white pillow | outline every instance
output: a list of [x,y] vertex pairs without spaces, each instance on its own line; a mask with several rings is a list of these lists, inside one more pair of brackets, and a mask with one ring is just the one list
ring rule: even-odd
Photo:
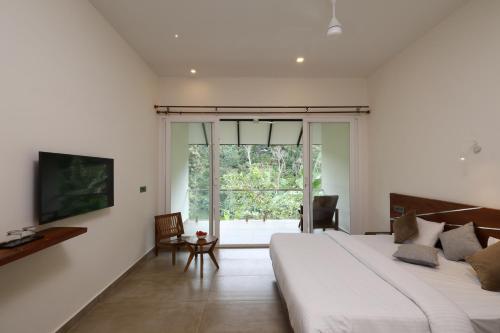
[[489,237],[488,240],[487,246],[490,246],[500,241],[500,239],[495,238],[493,237]]
[[418,232],[418,236],[408,241],[408,243],[418,244],[426,246],[434,247],[438,239],[440,234],[442,233],[444,229],[445,223],[430,222],[417,217]]

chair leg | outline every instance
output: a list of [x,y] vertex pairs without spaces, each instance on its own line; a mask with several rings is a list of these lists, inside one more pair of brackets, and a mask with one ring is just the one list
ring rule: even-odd
[[203,264],[204,266],[203,252],[200,252],[200,277],[203,278]]
[[209,255],[211,259],[217,268],[218,270],[219,268],[219,266],[216,259],[214,254],[214,250],[216,245],[216,243],[213,243],[210,247],[207,252]]
[[186,272],[195,254],[195,253],[194,249],[190,246],[188,246],[188,249],[190,253],[188,260],[184,269],[184,272]]

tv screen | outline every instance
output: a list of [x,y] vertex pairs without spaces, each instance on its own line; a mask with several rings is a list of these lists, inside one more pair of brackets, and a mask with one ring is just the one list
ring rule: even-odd
[[39,223],[42,224],[101,209],[114,205],[114,160],[112,159],[44,152],[39,152]]

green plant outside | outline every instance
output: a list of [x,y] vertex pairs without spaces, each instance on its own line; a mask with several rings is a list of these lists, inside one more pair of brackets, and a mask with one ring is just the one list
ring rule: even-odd
[[[265,145],[220,145],[220,220],[269,219],[298,219],[298,210],[303,200],[303,175],[302,146],[290,145],[277,145],[269,147]],[[189,145],[189,219],[196,220],[208,219],[209,213],[209,200],[210,170],[209,147],[205,145]],[[312,154],[313,194],[321,193],[321,145],[313,145]]]

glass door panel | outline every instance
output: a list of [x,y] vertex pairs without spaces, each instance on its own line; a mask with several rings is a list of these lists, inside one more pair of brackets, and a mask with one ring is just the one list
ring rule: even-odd
[[342,230],[349,232],[350,228],[350,122],[319,122],[310,124],[309,130],[310,144],[310,216],[311,232],[321,232],[336,225]]
[[208,122],[176,122],[171,124],[170,131],[171,135],[170,144],[170,157],[168,162],[170,167],[170,212],[181,212],[184,224],[185,235],[194,235],[196,231],[201,230],[213,234],[212,207],[212,124]]
[[299,233],[299,215],[298,211],[303,200],[303,182],[302,145],[300,141],[302,130],[302,121],[288,120],[248,120],[221,120],[220,125],[219,181],[220,185],[220,242],[224,245],[268,245],[273,233]]

